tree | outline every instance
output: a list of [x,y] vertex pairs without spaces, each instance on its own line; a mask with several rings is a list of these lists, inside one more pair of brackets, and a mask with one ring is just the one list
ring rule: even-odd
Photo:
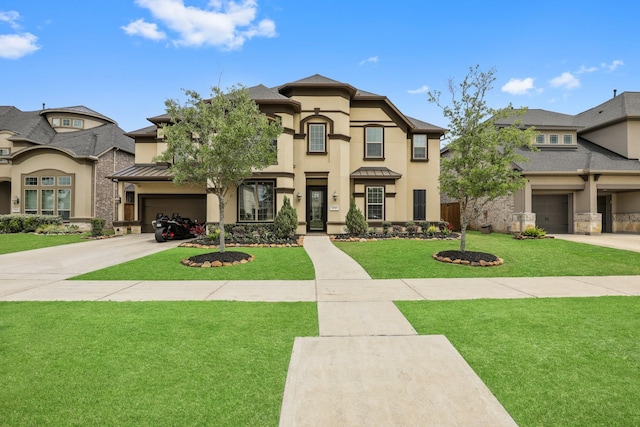
[[287,196],[284,196],[283,205],[274,218],[274,232],[277,238],[292,238],[295,234],[298,224],[298,218],[296,210],[291,205]]
[[[449,120],[448,150],[449,154],[441,159],[440,191],[458,200],[461,205],[461,231],[460,252],[466,252],[466,228],[482,208],[497,198],[511,194],[525,185],[525,179],[513,166],[514,162],[527,160],[517,150],[524,147],[534,150],[533,142],[536,131],[532,128],[524,128],[517,117],[525,113],[527,108],[515,109],[509,104],[506,108],[494,109],[489,107],[485,98],[495,80],[495,68],[483,73],[478,66],[469,68],[469,73],[461,83],[457,85],[450,78],[449,89],[451,96],[451,105],[443,105],[440,101],[441,91],[432,91],[428,93],[429,101],[440,107],[445,118]],[[496,126],[496,120],[514,117],[511,125]]]
[[272,142],[282,133],[283,129],[279,120],[268,118],[250,97],[247,90],[242,86],[234,86],[225,93],[218,87],[213,87],[211,91],[211,99],[205,100],[194,90],[184,90],[187,99],[183,106],[176,99],[168,99],[165,104],[170,123],[163,126],[167,148],[157,159],[172,163],[170,170],[175,185],[193,184],[202,187],[209,193],[216,195],[219,202],[220,228],[220,253],[225,251],[224,210],[229,198],[246,177],[251,175],[252,171],[262,169],[274,163],[277,153]]
[[350,200],[350,207],[347,213],[345,221],[347,229],[350,234],[358,236],[366,233],[368,229],[368,224],[362,211],[356,206],[355,199],[352,197]]

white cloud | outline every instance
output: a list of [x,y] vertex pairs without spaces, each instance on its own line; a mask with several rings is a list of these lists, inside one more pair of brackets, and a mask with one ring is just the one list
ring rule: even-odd
[[589,67],[582,65],[579,70],[576,71],[575,74],[579,74],[590,73],[597,71],[598,71],[598,67],[593,66]]
[[360,61],[359,65],[362,66],[368,63],[374,63],[374,64],[378,62],[378,56],[373,56],[371,57],[370,57],[361,61]]
[[129,35],[138,35],[144,38],[152,40],[161,40],[166,38],[166,34],[163,32],[158,30],[157,24],[145,22],[143,19],[139,19],[136,21],[132,22],[126,26],[120,27]]
[[601,65],[602,67],[610,72],[614,71],[616,69],[620,66],[623,66],[624,64],[625,63],[621,60],[615,60],[610,64],[602,63]]
[[522,95],[529,94],[530,91],[535,89],[534,82],[534,78],[528,77],[523,79],[511,78],[503,87],[502,85],[501,91],[514,95]]
[[0,35],[0,58],[11,59],[18,59],[39,50],[40,48],[36,43],[38,39],[35,35],[28,33],[24,33],[20,34],[10,34]]
[[427,85],[423,85],[422,87],[415,89],[406,91],[410,94],[419,94],[426,93],[429,91],[429,87]]
[[552,87],[558,87],[566,89],[572,89],[576,88],[580,86],[580,82],[572,73],[568,72],[563,72],[560,76],[556,77],[549,81],[549,82]]
[[9,24],[11,28],[15,30],[19,30],[20,26],[17,22],[20,18],[19,13],[15,11],[0,11],[0,22],[5,22]]
[[[246,41],[255,37],[273,37],[277,35],[274,22],[267,19],[255,23],[257,8],[257,0],[242,0],[238,2],[226,0],[211,0],[205,9],[192,6],[186,6],[183,0],[136,0],[136,4],[149,10],[154,18],[167,27],[178,34],[178,38],[173,42],[177,46],[216,46],[228,49],[235,49],[241,47]],[[150,24],[142,20],[138,20],[144,27],[147,33],[142,33],[139,28],[136,34],[145,37],[151,35],[157,37],[162,33],[159,29],[149,27]]]

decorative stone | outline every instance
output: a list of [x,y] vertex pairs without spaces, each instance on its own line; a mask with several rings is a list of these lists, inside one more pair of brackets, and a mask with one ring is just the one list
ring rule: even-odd
[[224,265],[219,261],[215,261],[210,265],[213,267],[221,267]]
[[211,267],[211,263],[208,261],[204,261],[206,262],[202,263],[202,268],[209,268]]

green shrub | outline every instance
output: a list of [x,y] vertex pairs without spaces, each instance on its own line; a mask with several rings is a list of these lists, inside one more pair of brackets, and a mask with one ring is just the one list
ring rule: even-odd
[[382,223],[383,234],[388,234],[390,227],[391,229],[392,224],[389,222],[386,221]]
[[368,229],[368,224],[361,210],[356,206],[354,198],[351,198],[349,211],[347,212],[346,219],[346,227],[348,232],[352,235],[362,235],[366,233]]
[[528,226],[522,234],[525,236],[535,238],[541,238],[545,236],[547,232],[543,229],[538,227]]
[[291,205],[289,199],[285,195],[282,207],[274,219],[274,234],[276,238],[293,238],[298,226],[298,218],[296,210]]
[[9,214],[5,215],[0,215],[0,233],[9,233],[32,232],[36,231],[40,227],[50,224],[57,225],[62,225],[63,221],[60,216],[46,215],[22,214]]
[[414,234],[417,233],[418,229],[418,227],[414,221],[408,221],[405,225],[405,231],[410,234]]
[[420,227],[422,231],[422,233],[427,233],[427,231],[430,226],[430,222],[428,221],[423,221],[419,223]]
[[438,227],[434,225],[429,225],[431,226],[428,226],[426,234],[433,235],[439,231],[439,229]]
[[92,218],[91,221],[91,235],[94,237],[102,236],[104,233],[104,226],[106,222],[106,220],[102,218]]
[[46,224],[38,227],[35,232],[39,234],[72,234],[80,232],[78,225],[66,225],[50,224]]

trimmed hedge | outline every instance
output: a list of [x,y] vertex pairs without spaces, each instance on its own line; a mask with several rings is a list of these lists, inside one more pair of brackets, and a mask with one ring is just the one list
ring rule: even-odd
[[62,217],[58,216],[48,215],[20,214],[9,214],[7,215],[0,215],[0,233],[12,233],[33,232],[44,226],[51,225],[62,225],[63,223]]

